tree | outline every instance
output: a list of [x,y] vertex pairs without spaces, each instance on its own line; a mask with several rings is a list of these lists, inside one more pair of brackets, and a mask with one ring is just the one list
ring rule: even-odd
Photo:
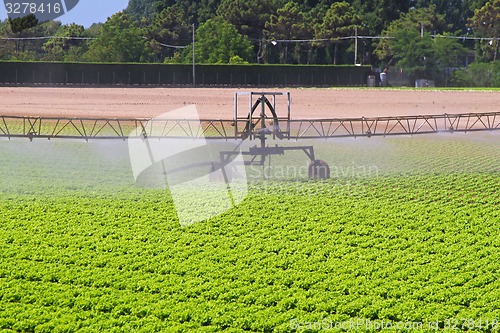
[[[304,19],[304,14],[295,2],[290,1],[282,8],[278,9],[277,15],[271,15],[270,19],[265,25],[265,35],[268,40],[287,40],[307,38],[310,31],[306,28],[306,23]],[[281,55],[281,63],[289,63],[289,47],[290,43],[284,42],[284,51]],[[300,44],[292,44],[299,53],[295,59],[300,63]]]
[[466,27],[467,19],[473,15],[473,10],[474,6],[478,5],[477,1],[465,0],[413,0],[413,8],[427,8],[433,5],[437,13],[444,16],[445,23],[450,26],[450,31],[462,33],[466,33]]
[[443,15],[438,15],[433,12],[432,6],[427,9],[417,9],[412,13],[402,15],[401,19],[393,22],[389,28],[391,39],[384,40],[383,49],[377,50],[384,56],[390,56],[393,60],[397,61],[399,66],[413,79],[422,78],[431,78],[447,84],[447,80],[449,68],[458,66],[459,61],[464,49],[456,39],[444,38],[452,36],[449,34],[444,34],[439,37],[432,38],[429,32],[425,31],[427,27],[445,26]]
[[156,0],[129,0],[127,7],[124,12],[134,19],[134,20],[139,21],[143,18],[153,19],[153,17],[157,14],[156,5]]
[[[38,24],[38,20],[34,14],[30,14],[23,17],[15,18],[13,19],[9,17],[8,20],[12,33],[17,34],[17,38],[29,37],[29,30],[34,27]],[[16,55],[18,55],[25,50],[26,41],[16,40],[16,44],[15,49]]]
[[484,37],[494,38],[494,40],[488,41],[480,46],[485,55],[485,58],[489,58],[487,57],[488,50],[494,50],[492,58],[493,62],[497,60],[499,45],[498,37],[500,36],[500,0],[490,0],[481,8],[475,11],[473,17],[469,21],[469,26],[473,29],[474,33],[477,37]]
[[353,7],[358,9],[358,11],[362,17],[363,24],[366,26],[367,32],[370,35],[377,36],[393,21],[400,18],[403,13],[407,13],[410,9],[410,1],[390,0],[376,0],[372,1],[360,0],[354,0],[351,2]]
[[421,78],[429,78],[431,74],[436,61],[433,50],[433,41],[429,34],[427,33],[422,37],[419,31],[415,29],[403,29],[396,32],[392,47],[393,56],[398,60],[398,65],[404,69],[407,74],[409,74],[412,79]]
[[[85,38],[85,29],[82,25],[73,24],[60,26],[56,33],[55,32],[54,37],[45,42],[42,48],[46,53],[44,56],[44,60],[55,61],[78,61],[87,48],[87,44],[85,40],[77,38]],[[77,37],[74,39],[70,39],[70,37]]]
[[[220,17],[216,17],[207,21],[196,30],[196,46],[195,51],[196,61],[200,63],[230,63],[231,59],[238,56],[245,61],[251,61],[253,58],[253,48],[251,43],[246,36],[242,36],[233,25],[227,22]],[[184,54],[186,62],[192,62],[191,49],[187,48]]]
[[183,12],[189,24],[195,24],[199,25],[203,23],[207,20],[211,18],[215,17],[217,9],[220,3],[220,0],[201,0],[197,1],[191,0],[155,0],[153,5],[157,13],[160,13],[163,9],[168,8],[174,5],[177,5],[179,9]]
[[328,39],[335,44],[334,48],[333,65],[337,64],[338,47],[340,38],[354,35],[357,29],[361,30],[362,26],[362,21],[361,17],[347,1],[341,1],[333,4],[328,10],[325,15],[323,22],[319,25],[317,33],[318,38]]
[[380,39],[377,43],[375,53],[381,61],[386,63],[385,67],[389,66],[394,55],[394,38],[398,35],[403,38],[401,31],[409,30],[409,29],[417,31],[421,36],[423,32],[430,31],[447,32],[449,28],[445,21],[444,15],[436,13],[435,5],[427,8],[414,9],[406,13],[402,14],[400,18],[391,22],[387,29],[382,32],[382,35],[387,39]]
[[253,1],[241,0],[222,0],[222,1],[217,11],[217,14],[236,27],[241,34],[247,36],[251,39],[256,39],[258,40],[262,38],[262,33],[265,27],[266,22],[268,22],[271,16],[276,14],[279,7],[278,0],[257,0]]
[[143,37],[143,32],[137,25],[137,23],[132,21],[129,15],[120,12],[112,16],[102,25],[100,33],[97,38],[91,44],[89,49],[84,56],[84,60],[95,62],[132,62],[147,61],[149,57],[146,45],[146,41]]
[[187,22],[183,11],[181,11],[177,5],[174,5],[165,9],[153,19],[151,26],[147,27],[147,36],[149,40],[149,46],[156,55],[155,60],[160,62],[164,62],[166,57],[173,59],[176,47],[182,47],[189,44],[191,40],[191,27]]
[[445,34],[441,36],[436,36],[433,47],[435,55],[436,61],[436,71],[434,76],[438,81],[443,82],[445,86],[447,86],[451,67],[452,68],[461,67],[461,56],[466,53],[466,49],[459,43],[454,39],[445,37],[451,37],[451,34]]

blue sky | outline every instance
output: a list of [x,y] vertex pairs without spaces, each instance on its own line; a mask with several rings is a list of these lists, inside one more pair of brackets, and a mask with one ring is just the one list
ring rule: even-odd
[[[80,0],[76,7],[68,13],[58,18],[63,24],[76,23],[82,25],[87,28],[94,23],[104,22],[112,15],[126,8],[128,4],[128,0]],[[6,11],[3,0],[0,0],[0,20],[4,21],[7,17]]]

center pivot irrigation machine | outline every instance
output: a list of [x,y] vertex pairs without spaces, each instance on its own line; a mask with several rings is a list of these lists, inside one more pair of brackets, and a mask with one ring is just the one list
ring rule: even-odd
[[[262,165],[273,155],[283,155],[287,151],[303,151],[310,161],[309,170],[309,177],[313,179],[329,178],[329,167],[327,163],[316,158],[313,145],[300,145],[300,141],[306,139],[324,139],[352,137],[365,137],[427,134],[445,132],[467,132],[500,130],[500,112],[426,115],[374,117],[317,119],[291,119],[291,97],[289,92],[237,92],[234,96],[234,116],[231,120],[213,119],[184,119],[180,117],[173,119],[160,117],[147,119],[121,119],[50,117],[0,116],[0,137],[38,139],[82,139],[86,140],[107,139],[134,139],[199,138],[221,140],[237,140],[256,143],[250,145],[246,151],[223,150],[219,152],[219,161],[214,161],[213,165],[224,166],[240,153],[245,156],[244,165]],[[285,145],[286,141],[298,145]],[[285,109],[278,113],[278,106]],[[267,144],[272,138],[274,145]]]

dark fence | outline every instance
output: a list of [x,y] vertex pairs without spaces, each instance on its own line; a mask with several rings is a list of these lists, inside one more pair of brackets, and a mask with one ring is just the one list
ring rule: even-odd
[[[193,85],[193,70],[192,65],[177,64],[106,64],[72,63],[30,62],[0,62],[0,85],[88,85],[111,86],[115,85],[134,86],[186,86]],[[196,86],[302,86],[306,87],[319,86],[363,86],[367,84],[367,78],[370,73],[370,66],[330,66],[268,65],[195,65],[195,80]]]

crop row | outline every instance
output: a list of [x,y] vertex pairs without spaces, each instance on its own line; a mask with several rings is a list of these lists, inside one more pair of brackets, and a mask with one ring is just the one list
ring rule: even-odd
[[[1,176],[15,176],[16,183],[3,182],[0,187],[0,329],[29,332],[115,331],[178,331],[289,332],[292,321],[319,322],[325,319],[340,322],[358,318],[375,321],[438,322],[443,328],[448,320],[472,319],[492,322],[499,319],[500,204],[497,142],[431,140],[426,138],[416,142],[390,141],[391,145],[408,169],[396,171],[365,147],[339,144],[330,165],[377,164],[382,172],[367,176],[337,177],[324,181],[308,181],[291,177],[285,180],[254,181],[249,184],[249,194],[240,205],[212,219],[186,227],[179,226],[173,201],[168,191],[144,189],[134,186],[126,165],[127,156],[116,149],[101,149],[85,144],[77,147],[51,146],[46,159],[37,149],[26,147],[25,156],[18,154],[21,150],[2,147]],[[427,154],[433,143],[437,147],[448,146],[447,150],[433,151],[435,162],[429,161]],[[428,169],[410,168],[413,160],[432,164]],[[201,188],[192,196],[207,195]],[[455,163],[449,157],[458,152]],[[470,169],[462,168],[472,162]]]

